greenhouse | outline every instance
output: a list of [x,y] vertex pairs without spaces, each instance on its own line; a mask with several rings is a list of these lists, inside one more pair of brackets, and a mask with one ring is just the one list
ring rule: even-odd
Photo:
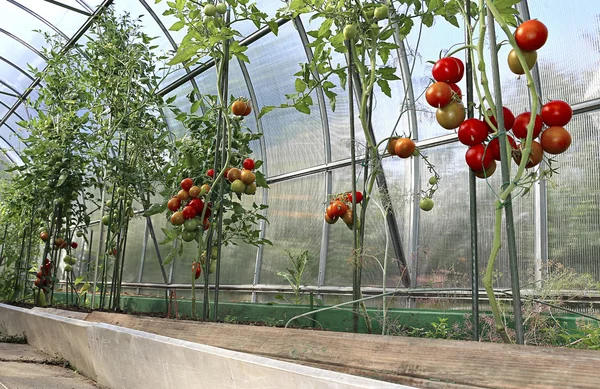
[[600,87],[600,2],[587,0],[153,0],[0,0],[0,387],[7,388],[496,388],[600,388],[600,186],[592,174],[600,168]]

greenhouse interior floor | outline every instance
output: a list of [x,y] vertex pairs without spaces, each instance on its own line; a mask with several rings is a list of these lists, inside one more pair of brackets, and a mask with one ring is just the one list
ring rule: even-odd
[[101,388],[92,381],[78,374],[74,371],[64,366],[66,362],[41,352],[31,346],[26,344],[10,343],[0,343],[0,389],[36,389],[40,388],[49,389],[62,389],[69,388],[86,389]]
[[[600,381],[600,353],[593,351],[430,339],[385,336],[176,320],[101,312],[83,313],[40,308],[24,309],[0,304],[0,330],[16,333],[24,330],[31,345],[46,352],[52,352],[76,365],[80,372],[108,388],[175,387],[190,387],[190,376],[203,377],[202,387],[219,388],[393,388],[548,388],[597,388]],[[219,382],[225,376],[227,383]]]

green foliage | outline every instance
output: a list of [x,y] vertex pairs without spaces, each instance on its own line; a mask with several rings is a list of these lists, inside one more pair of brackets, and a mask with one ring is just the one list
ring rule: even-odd
[[292,268],[286,268],[287,273],[283,272],[278,272],[277,275],[284,278],[292,288],[294,295],[294,297],[292,301],[287,300],[283,295],[276,295],[275,298],[286,301],[295,305],[301,305],[307,297],[300,292],[302,277],[306,268],[306,265],[310,258],[308,250],[306,250],[295,257],[292,253],[288,251],[287,252]]

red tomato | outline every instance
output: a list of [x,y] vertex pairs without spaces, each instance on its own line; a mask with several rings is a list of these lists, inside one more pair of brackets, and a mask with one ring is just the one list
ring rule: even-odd
[[530,20],[521,24],[516,30],[514,35],[516,40],[516,42],[520,49],[527,51],[532,51],[540,49],[546,42],[548,37],[548,29],[544,24],[537,20]]
[[[526,168],[531,168],[537,165],[542,161],[543,157],[543,149],[541,145],[537,141],[533,141],[531,147],[531,151],[529,157],[528,163],[526,164]],[[519,151],[513,155],[513,158],[517,164],[520,164],[522,155]]]
[[253,159],[248,158],[243,161],[243,165],[244,169],[251,170],[253,170],[255,166],[255,163]]
[[342,217],[344,214],[348,209],[347,205],[342,202],[343,201],[335,200],[330,205],[327,212],[329,216],[333,218],[338,217]]
[[[416,145],[415,145],[414,141],[409,138],[400,138],[396,141],[395,150],[395,154],[401,158],[408,158],[412,156],[416,149]],[[337,216],[343,216],[343,214]]]
[[190,178],[186,178],[181,181],[181,188],[185,191],[189,191],[189,190],[193,185],[193,180]]
[[208,176],[212,178],[214,178],[215,173],[214,169],[209,169],[206,174]]
[[448,83],[455,83],[460,81],[461,75],[461,68],[459,63],[456,58],[448,57],[441,59],[437,61],[432,70],[432,75],[435,80]]
[[452,100],[452,89],[447,83],[443,82],[437,82],[429,86],[425,94],[426,101],[433,107],[437,108],[444,107],[449,104]]
[[[496,137],[489,142],[488,147],[488,152],[491,152],[494,159],[498,161],[502,160],[501,159],[501,153],[499,141],[499,138]],[[518,146],[514,139],[511,136],[507,135],[508,140],[511,145],[513,150],[518,150]]]
[[454,83],[450,83],[452,84],[448,84],[452,90],[457,96],[460,100],[462,97],[462,92],[458,85]]
[[471,146],[483,143],[486,139],[488,135],[488,126],[482,121],[478,119],[472,118],[464,121],[460,126],[458,130],[458,138],[460,142],[466,145]]
[[71,248],[75,249],[79,246],[78,245],[76,242],[71,242]]
[[[515,117],[513,113],[508,108],[504,107],[503,107],[504,126],[507,131],[511,129],[513,126],[515,121]],[[488,114],[490,118],[490,120],[495,127],[499,126],[498,125],[495,119],[491,114],[491,110],[488,110]],[[493,129],[491,127],[489,128],[490,132],[493,132]]]
[[333,204],[331,204],[327,206],[326,210],[326,214],[330,219],[334,219],[338,216],[336,216],[337,212],[336,208],[334,208]]
[[465,157],[466,161],[468,165],[473,171],[478,172],[486,170],[491,166],[494,160],[492,154],[489,150],[486,150],[486,146],[483,144],[479,144],[470,147],[467,151]]
[[204,230],[208,230],[210,227],[210,222],[208,218],[209,217],[206,217],[203,222],[203,228]]
[[182,213],[184,218],[187,219],[191,219],[195,217],[197,213],[195,208],[193,206],[189,205],[188,205],[184,207]]
[[197,214],[199,214],[202,210],[204,206],[204,204],[202,200],[198,198],[193,198],[188,204],[188,205],[193,207],[196,211]]
[[[519,115],[515,118],[514,124],[512,128],[513,133],[517,138],[522,139],[526,138],[527,134],[527,126],[531,118],[531,112],[526,112]],[[538,115],[536,117],[533,132],[533,139],[537,138],[542,130],[543,124],[542,117]]]
[[541,116],[545,124],[550,127],[555,126],[562,127],[566,125],[571,120],[573,113],[572,109],[570,105],[564,101],[559,100],[551,101],[543,106],[541,112]]
[[174,212],[178,211],[181,205],[181,202],[178,197],[174,197],[169,200],[167,205],[169,210],[170,210],[173,212]]
[[452,58],[458,63],[460,71],[459,72],[459,78],[456,82],[461,81],[464,75],[465,67],[463,62],[461,59],[454,57],[450,57]]
[[[356,193],[356,202],[357,204],[362,202],[363,198],[363,196],[362,192],[358,191]],[[349,203],[352,203],[353,197],[352,192],[348,192],[347,194],[347,198]]]
[[543,131],[541,137],[540,136],[541,145],[544,151],[550,154],[560,154],[567,150],[570,145],[572,140],[571,136],[567,130],[562,127],[554,126]]
[[194,275],[195,280],[199,278],[201,274],[202,268],[201,264],[197,262],[193,262],[192,267],[192,273],[196,273]]

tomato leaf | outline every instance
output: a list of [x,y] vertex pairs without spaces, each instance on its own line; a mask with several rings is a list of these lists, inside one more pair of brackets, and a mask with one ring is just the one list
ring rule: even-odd
[[382,91],[386,96],[391,97],[391,90],[389,84],[386,80],[382,79],[378,79],[380,80],[377,80],[377,83],[380,87]]
[[179,21],[175,23],[169,28],[169,30],[174,31],[178,31],[185,27],[185,22],[183,21]]
[[276,106],[263,106],[258,117],[259,119],[264,115],[270,112],[276,108]]
[[144,212],[143,215],[145,217],[149,217],[154,215],[157,214],[165,212],[167,208],[167,202],[165,202],[161,204],[156,204],[152,205],[149,209]]
[[306,84],[302,79],[298,78],[295,81],[295,88],[297,92],[301,93],[305,91],[306,89]]
[[267,183],[266,179],[264,175],[261,171],[256,171],[255,173],[256,177],[256,181],[257,187],[267,188],[268,189],[269,187]]

